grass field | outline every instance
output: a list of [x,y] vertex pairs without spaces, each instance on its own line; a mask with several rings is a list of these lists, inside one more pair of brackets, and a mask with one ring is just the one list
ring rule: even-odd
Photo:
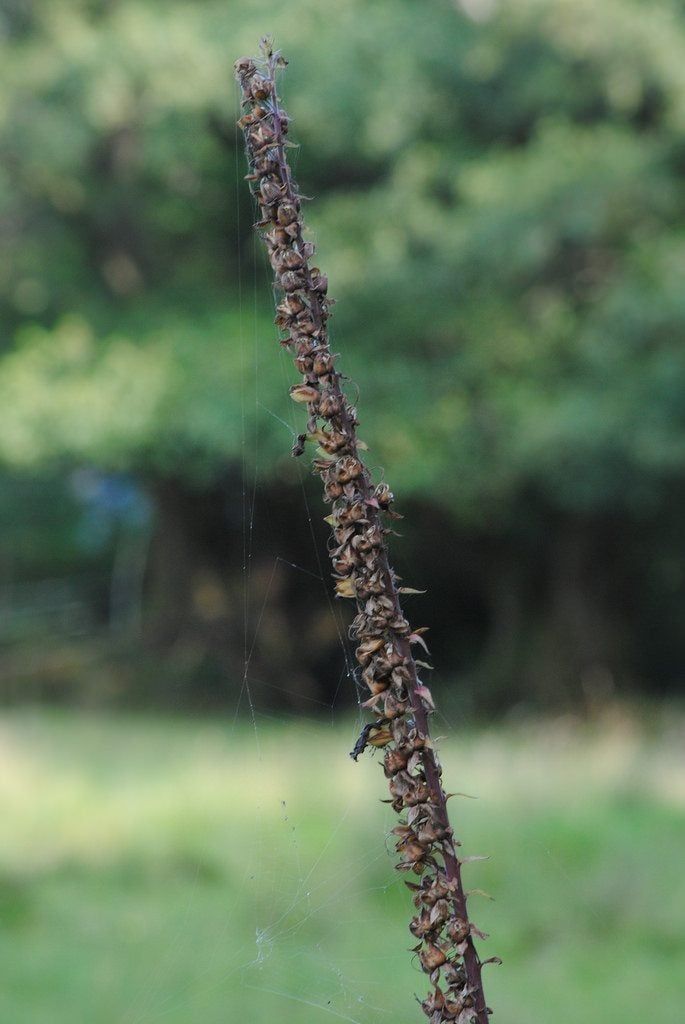
[[[233,726],[229,723],[18,712],[0,719],[0,958],[0,1021],[10,1024],[217,1024],[225,1022],[325,1024],[328,1019],[394,1024],[424,1019],[412,996],[425,988],[408,951],[408,892],[393,875],[385,838],[390,822],[381,772],[370,758],[354,765],[346,755],[354,739],[354,724]],[[491,853],[491,860],[468,867],[468,885],[491,892],[497,901],[472,896],[473,918],[492,935],[483,955],[501,954],[505,965],[486,968],[490,1004],[501,1024],[617,1024],[681,1020],[685,998],[685,763],[682,718],[639,726],[617,711],[590,728],[552,721],[455,736],[441,746],[448,788],[476,794],[480,799],[454,798],[451,808],[467,854]]]

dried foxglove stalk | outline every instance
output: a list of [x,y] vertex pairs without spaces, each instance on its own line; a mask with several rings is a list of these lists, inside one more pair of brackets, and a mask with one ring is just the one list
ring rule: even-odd
[[331,556],[337,596],[355,601],[357,612],[350,630],[362,676],[371,696],[363,704],[375,717],[366,725],[351,755],[356,759],[367,746],[383,749],[392,806],[401,817],[394,831],[399,859],[396,868],[421,880],[409,883],[417,913],[410,924],[420,965],[430,978],[431,990],[421,1005],[431,1024],[486,1024],[488,1016],[474,936],[485,937],[469,920],[455,837],[449,821],[440,768],[430,737],[428,719],[434,707],[429,689],[421,682],[412,646],[426,647],[421,630],[412,630],[400,606],[401,589],[388,560],[386,517],[392,517],[393,496],[386,484],[375,486],[361,455],[365,446],[357,439],[357,416],[341,387],[341,377],[329,347],[327,327],[331,304],[326,276],[310,263],[315,247],[303,239],[302,201],[286,158],[288,120],[276,91],[276,73],[287,63],[266,38],[261,45],[261,59],[243,57],[234,64],[245,112],[238,123],[244,132],[253,194],[259,209],[258,228],[262,234],[281,296],[275,322],[284,334],[282,344],[292,351],[303,382],[290,387],[291,399],[308,407],[307,433],[298,436],[292,454],[301,455],[308,439],[320,450],[312,465],[323,481],[325,498],[333,508],[326,520],[332,528]]

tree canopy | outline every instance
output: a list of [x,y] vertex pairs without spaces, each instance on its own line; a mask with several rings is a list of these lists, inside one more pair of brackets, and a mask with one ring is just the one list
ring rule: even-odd
[[682,475],[685,446],[685,323],[682,170],[685,117],[685,19],[681,5],[661,0],[649,8],[624,0],[599,5],[565,0],[464,1],[460,3],[342,2],[331,12],[310,0],[296,0],[265,15],[254,2],[36,1],[3,4],[0,139],[3,154],[0,295],[6,328],[0,365],[0,455],[7,464],[39,464],[65,458],[156,473],[212,474],[237,455],[258,414],[260,468],[268,472],[287,449],[287,365],[277,353],[266,275],[251,238],[251,211],[246,201],[230,64],[268,28],[293,62],[283,85],[303,155],[296,157],[304,191],[316,198],[308,218],[339,304],[334,326],[350,377],[362,381],[362,417],[373,452],[405,493],[427,489],[457,517],[506,521],[531,489],[562,508],[620,508],[654,500],[662,484]]

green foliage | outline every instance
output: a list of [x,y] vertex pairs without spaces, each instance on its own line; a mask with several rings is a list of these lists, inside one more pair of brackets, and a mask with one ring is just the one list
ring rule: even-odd
[[[171,1024],[245,1019],[255,1023],[318,1024],[335,1015],[364,1024],[421,1018],[411,999],[421,988],[421,976],[406,967],[408,894],[400,879],[390,883],[390,856],[382,847],[392,816],[380,817],[383,778],[369,759],[355,764],[347,757],[352,730],[321,725],[240,727],[229,735],[224,724],[24,714],[2,719],[3,769],[0,778],[0,948],[5,982],[0,993],[0,1017],[18,1024],[66,1024],[86,1018],[93,1024],[164,1020]],[[469,885],[489,892],[497,902],[472,896],[475,920],[493,936],[482,948],[503,958],[503,967],[487,967],[489,1000],[497,1018],[510,1024],[576,1024],[580,1010],[586,1024],[624,1024],[647,994],[658,993],[659,1015],[677,1021],[682,1003],[683,805],[682,721],[652,730],[616,713],[589,729],[551,721],[498,731],[460,733],[443,751],[448,784],[480,797],[457,802],[467,853],[492,855],[488,861],[467,865]],[[448,766],[460,763],[458,781]]]
[[0,303],[7,326],[0,363],[0,456],[7,465],[42,465],[64,458],[165,476],[171,470],[207,480],[240,455],[269,473],[288,450],[286,383],[295,377],[275,343],[266,278],[252,241],[240,146],[235,131],[231,61],[269,29],[293,61],[283,86],[303,155],[297,157],[303,190],[316,198],[309,218],[339,306],[334,326],[349,374],[362,384],[362,419],[376,459],[403,493],[427,489],[458,518],[505,525],[533,496],[570,511],[639,509],[681,478],[685,445],[685,326],[682,174],[685,115],[685,17],[679,4],[662,0],[645,8],[631,0],[581,4],[558,0],[435,2],[429,6],[386,0],[371,5],[347,0],[331,11],[312,0],[295,0],[264,15],[260,4],[237,2],[36,0],[2,5],[2,42]]

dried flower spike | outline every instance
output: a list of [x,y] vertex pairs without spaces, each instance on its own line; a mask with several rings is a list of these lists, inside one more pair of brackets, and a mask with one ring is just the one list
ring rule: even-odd
[[412,631],[401,609],[399,581],[389,563],[384,516],[392,517],[393,494],[385,484],[375,486],[361,454],[366,448],[357,438],[357,414],[345,395],[329,344],[327,326],[331,302],[327,296],[328,280],[318,268],[309,266],[314,247],[303,239],[302,200],[286,159],[287,118],[277,93],[276,72],[287,63],[266,39],[261,42],[261,59],[243,57],[234,65],[245,112],[238,123],[244,132],[253,195],[259,209],[258,223],[282,297],[277,307],[276,325],[288,335],[281,342],[292,351],[303,380],[289,389],[293,400],[308,407],[307,432],[299,435],[292,454],[300,455],[308,439],[319,443],[319,455],[312,464],[324,483],[324,498],[333,508],[326,520],[332,528],[331,556],[337,596],[355,601],[357,612],[349,633],[358,645],[355,652],[371,697],[363,703],[376,716],[364,729],[351,755],[356,760],[367,746],[381,749],[393,808],[402,817],[396,829],[397,869],[420,877],[420,882],[408,882],[418,913],[411,921],[410,932],[421,941],[416,948],[418,962],[429,977],[432,989],[421,1005],[431,1024],[486,1024],[489,1013],[483,992],[480,961],[472,936],[482,934],[469,919],[454,835],[450,825],[440,769],[430,738],[428,719],[435,706],[429,690],[421,681],[411,645],[427,648],[420,629]]

